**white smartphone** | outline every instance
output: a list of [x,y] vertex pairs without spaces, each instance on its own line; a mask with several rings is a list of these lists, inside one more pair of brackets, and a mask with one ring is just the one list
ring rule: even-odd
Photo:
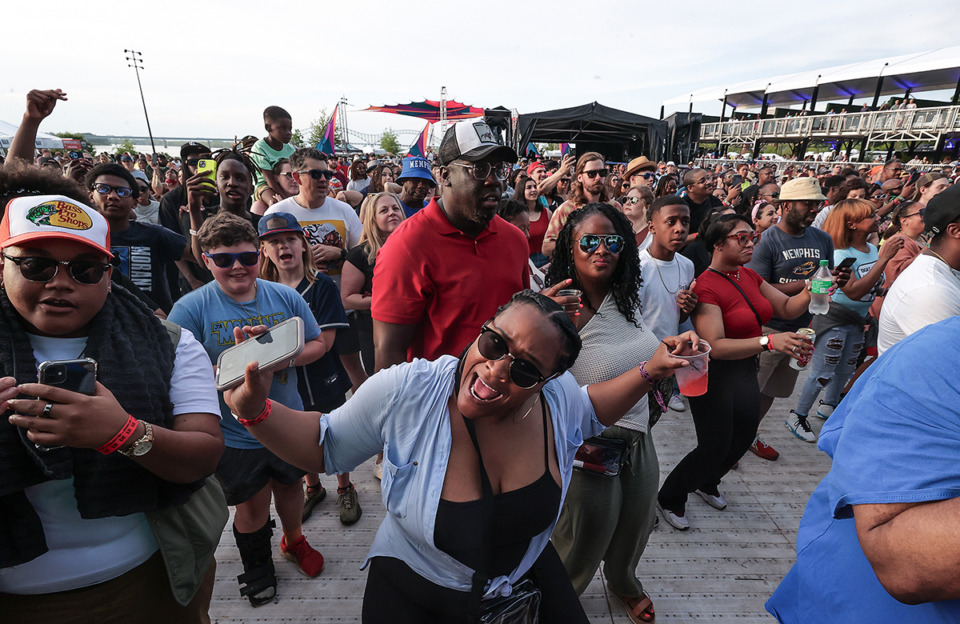
[[237,385],[243,380],[246,366],[251,362],[256,361],[261,369],[268,368],[284,361],[292,362],[304,349],[304,323],[299,317],[294,317],[272,327],[262,335],[249,339],[222,352],[217,359],[216,384],[217,390],[221,391]]

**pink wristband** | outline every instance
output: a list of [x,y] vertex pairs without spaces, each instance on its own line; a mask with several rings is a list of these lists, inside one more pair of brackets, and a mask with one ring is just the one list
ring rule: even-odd
[[113,438],[103,445],[95,450],[102,454],[108,455],[116,451],[127,441],[133,436],[137,428],[139,421],[131,415],[128,414],[128,419],[122,427]]
[[271,415],[272,409],[272,401],[267,398],[263,411],[258,416],[253,419],[248,420],[237,417],[239,423],[245,427],[253,426],[259,424],[265,420]]

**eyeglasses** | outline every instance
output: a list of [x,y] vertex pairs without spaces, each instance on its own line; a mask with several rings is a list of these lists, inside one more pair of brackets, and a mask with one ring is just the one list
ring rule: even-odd
[[196,167],[198,164],[200,160],[199,158],[189,158],[184,161],[186,165],[192,167]]
[[566,183],[570,183],[571,182],[571,178],[569,177],[561,177],[559,181],[562,182]]
[[582,172],[582,173],[592,180],[598,176],[604,178],[608,175],[608,171],[605,167],[600,169],[592,170],[586,170]]
[[634,205],[640,202],[641,198],[637,197],[628,197],[623,200],[622,204],[626,206],[629,205]]
[[755,232],[740,232],[740,233],[728,235],[726,238],[735,238],[741,247],[745,247],[749,241],[756,245],[760,238],[760,234]]
[[453,162],[448,166],[457,166],[472,170],[475,179],[480,180],[486,180],[492,172],[498,180],[505,180],[510,172],[508,166],[503,163],[498,163],[492,164],[488,162],[468,163]]
[[104,183],[98,183],[93,185],[93,189],[100,195],[109,195],[110,193],[115,191],[119,198],[124,198],[132,196],[132,190],[130,187],[120,186],[115,187]]
[[919,215],[922,219],[925,215],[925,209],[921,209],[917,211],[917,212],[902,216],[901,219],[902,220],[910,217]]
[[711,176],[705,176],[698,181],[693,183],[694,185],[701,184],[706,184],[713,181],[715,179]]
[[625,241],[623,237],[619,235],[584,234],[578,241],[580,249],[585,253],[592,253],[596,251],[602,243],[609,252],[613,254],[620,254],[623,250]]
[[296,172],[302,175],[304,174],[308,174],[312,180],[317,181],[321,180],[323,178],[329,181],[334,177],[334,173],[329,170],[312,169],[310,170],[303,170]]
[[29,281],[38,282],[48,282],[56,276],[60,265],[66,266],[69,274],[77,283],[88,285],[98,284],[102,279],[104,274],[111,265],[107,263],[88,260],[59,261],[50,258],[38,257],[13,257],[2,252],[2,257],[15,263],[18,267],[23,278]]
[[231,268],[238,259],[242,266],[254,266],[258,263],[259,255],[259,250],[257,251],[252,251],[236,253],[232,253],[224,252],[211,254],[205,252],[204,256],[211,259],[216,266],[220,268]]
[[780,198],[779,197],[780,194],[779,191],[771,193],[765,194],[759,194],[760,197],[769,197],[775,200]]
[[652,172],[645,172],[641,173],[634,174],[635,176],[639,176],[645,179],[646,180],[656,178],[656,174]]
[[492,361],[498,361],[508,356],[511,361],[509,368],[510,381],[522,389],[528,389],[543,381],[548,380],[530,360],[515,357],[509,350],[504,337],[489,326],[489,321],[483,325],[477,341],[478,351],[483,358]]
[[870,199],[875,200],[881,200],[886,199],[887,195],[885,194],[875,194],[870,197]]

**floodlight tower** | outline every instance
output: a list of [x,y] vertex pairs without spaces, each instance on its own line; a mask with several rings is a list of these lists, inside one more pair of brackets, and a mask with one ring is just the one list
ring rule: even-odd
[[143,93],[142,86],[139,75],[139,71],[143,69],[141,52],[129,49],[123,50],[127,56],[125,57],[128,62],[128,67],[134,68],[136,75],[149,135],[152,149],[152,154],[156,156],[156,150]]

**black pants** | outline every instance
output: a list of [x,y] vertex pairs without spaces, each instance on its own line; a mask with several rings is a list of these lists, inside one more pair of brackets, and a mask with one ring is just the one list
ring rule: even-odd
[[756,357],[742,360],[711,360],[709,366],[708,392],[700,397],[690,397],[689,401],[697,435],[697,447],[685,456],[668,476],[661,487],[658,498],[661,506],[677,513],[684,513],[687,494],[698,489],[715,495],[722,478],[748,449],[756,434],[759,422],[759,392]]
[[[365,590],[362,613],[362,624],[441,624],[467,622],[470,593],[442,587],[423,578],[399,559],[375,556],[371,561]],[[587,624],[588,620],[560,559],[550,542],[532,568],[542,593],[539,621],[547,623]]]

